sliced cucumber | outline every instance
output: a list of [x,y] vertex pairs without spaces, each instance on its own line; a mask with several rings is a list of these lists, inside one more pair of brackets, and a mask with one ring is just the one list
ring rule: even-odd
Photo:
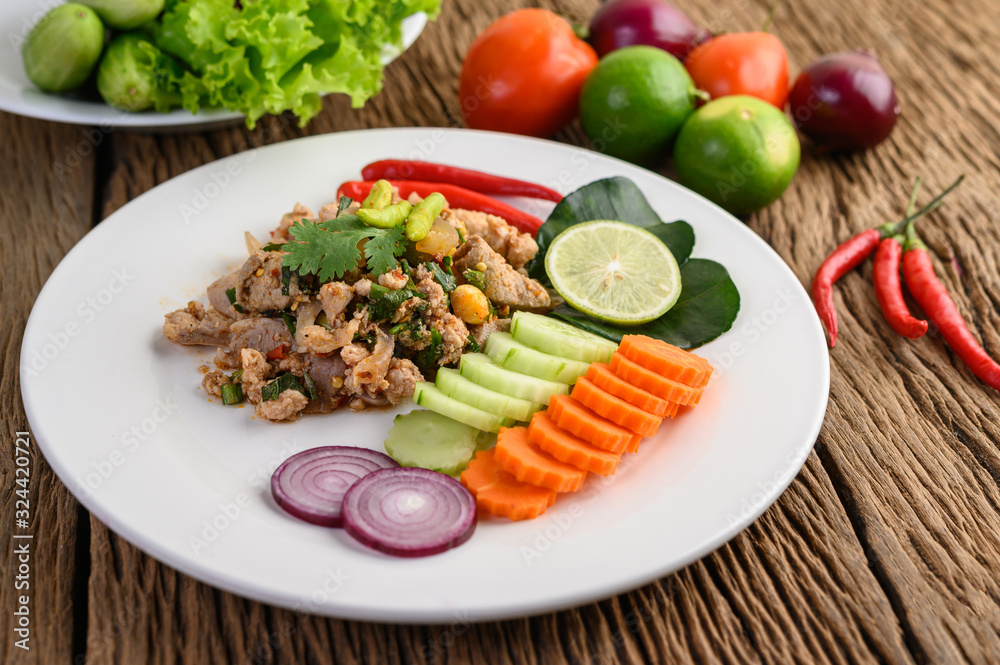
[[438,372],[435,385],[447,396],[469,405],[490,413],[520,421],[527,422],[533,413],[541,409],[543,405],[514,397],[491,390],[475,383],[460,374],[458,370],[447,368],[440,368]]
[[396,416],[384,444],[386,452],[402,466],[425,468],[451,475],[459,474],[465,468],[477,449],[480,434],[485,434],[479,430],[433,411],[419,409]]
[[506,369],[543,379],[563,383],[574,384],[579,376],[587,373],[590,363],[561,357],[533,349],[518,342],[509,332],[494,332],[488,338],[485,352],[495,363]]
[[582,330],[568,323],[547,316],[521,311],[514,313],[510,330],[515,340],[531,348],[549,354],[586,362],[609,362],[612,355],[617,349],[618,345],[608,340]]
[[480,430],[492,432],[498,432],[501,427],[513,425],[515,420],[492,414],[449,397],[432,384],[428,382],[420,382],[416,384],[413,399],[419,405],[455,420]]
[[517,398],[547,405],[553,394],[569,394],[570,387],[564,383],[559,383],[521,374],[498,366],[491,361],[484,353],[467,353],[462,356],[460,363],[460,373],[471,381],[496,392],[500,392]]

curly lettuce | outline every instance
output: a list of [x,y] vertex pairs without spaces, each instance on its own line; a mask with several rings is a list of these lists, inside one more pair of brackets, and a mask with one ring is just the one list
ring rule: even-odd
[[332,93],[347,93],[356,109],[382,89],[383,53],[401,49],[401,21],[420,10],[434,18],[440,11],[441,0],[244,0],[240,9],[230,0],[168,0],[165,11],[154,33],[157,46],[186,65],[183,72],[169,75],[169,86],[181,95],[183,107],[193,112],[206,107],[222,107],[244,113],[251,130],[263,114],[290,111],[297,115],[302,127],[322,109],[321,95]]

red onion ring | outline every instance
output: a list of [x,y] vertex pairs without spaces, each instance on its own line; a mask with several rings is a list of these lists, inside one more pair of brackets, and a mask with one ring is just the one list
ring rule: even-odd
[[365,448],[345,446],[326,446],[306,450],[293,455],[284,461],[272,475],[271,484],[272,493],[278,505],[288,513],[305,521],[321,526],[338,527],[342,526],[341,507],[345,493],[359,479],[377,470],[398,467],[397,463],[385,454]]
[[476,525],[476,506],[474,497],[456,480],[444,474],[421,468],[399,467],[375,471],[356,482],[347,492],[343,501],[343,524],[345,531],[364,544],[387,554],[404,557],[420,557],[440,553],[464,543],[472,536]]

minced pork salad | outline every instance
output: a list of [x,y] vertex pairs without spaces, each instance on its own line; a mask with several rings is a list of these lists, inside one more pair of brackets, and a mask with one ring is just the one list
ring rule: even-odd
[[248,257],[239,269],[207,286],[207,305],[195,301],[165,316],[164,334],[176,344],[216,346],[215,369],[207,370],[201,384],[206,392],[230,405],[249,400],[258,416],[271,421],[289,421],[304,413],[327,413],[345,405],[354,410],[400,403],[412,395],[416,382],[431,380],[439,367],[456,364],[464,350],[478,351],[492,332],[509,328],[511,310],[547,311],[552,305],[544,286],[526,276],[525,265],[539,251],[535,240],[497,216],[449,207],[440,194],[402,200],[394,187],[381,180],[362,203],[344,197],[315,213],[300,204],[282,218],[266,245],[246,233]]

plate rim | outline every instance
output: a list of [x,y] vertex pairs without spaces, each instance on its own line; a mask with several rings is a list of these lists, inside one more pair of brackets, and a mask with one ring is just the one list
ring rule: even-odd
[[[104,234],[113,232],[111,226],[102,222],[92,229],[62,258],[38,293],[24,330],[19,357],[19,377],[23,404],[34,439],[47,462],[73,497],[93,515],[120,536],[158,561],[212,587],[225,590],[250,600],[290,608],[287,598],[246,582],[239,577],[225,578],[200,567],[191,557],[177,559],[167,547],[147,538],[116,515],[106,513],[93,494],[80,498],[65,480],[76,478],[59,456],[51,457],[44,433],[46,425],[39,426],[38,404],[26,398],[31,390],[24,381],[28,368],[25,358],[28,353],[27,343],[38,324],[37,309],[68,264],[67,259],[77,253],[87,253],[89,245],[99,242]],[[541,615],[610,598],[654,582],[706,556],[734,538],[770,508],[798,475],[812,451],[824,421],[829,402],[830,382],[830,358],[818,317],[811,324],[813,335],[822,341],[821,385],[822,395],[811,418],[808,436],[796,448],[796,454],[789,459],[787,472],[760,501],[712,538],[665,563],[613,582],[533,606],[530,610],[510,606],[470,620],[475,623]],[[425,136],[435,131],[457,135],[489,135],[493,140],[518,141],[569,150],[586,150],[577,146],[548,140],[458,128],[393,128],[356,130],[303,137],[237,152],[176,175],[134,198],[103,220],[126,216],[129,207],[175,179],[211,169],[228,160],[240,159],[249,153],[283,149],[290,143],[327,141],[334,137],[375,133]],[[432,618],[415,620],[408,611],[353,609],[346,611],[323,607],[309,610],[312,614],[345,619],[390,623],[431,625],[452,623],[455,617],[442,611]],[[725,215],[736,228],[772,256],[779,268],[808,300],[807,292],[790,267],[772,247],[742,222],[710,201],[655,172],[647,171],[676,194],[694,197]],[[621,160],[599,155],[630,168],[639,168]]]
[[[8,89],[10,96],[0,93],[0,111],[24,117],[79,126],[95,126],[107,131],[118,129],[137,132],[154,132],[207,131],[236,125],[247,117],[243,113],[221,109],[203,109],[194,114],[182,108],[162,113],[150,110],[136,113],[119,110],[95,101],[81,101],[53,94],[54,98],[70,105],[68,109],[45,105],[40,107],[23,98],[25,88],[19,88],[12,80],[0,79],[0,89]],[[420,11],[402,19],[402,49],[397,53],[383,57],[383,67],[387,66],[405,53],[420,37],[430,20],[426,12]],[[93,110],[93,115],[88,111],[78,109],[77,104]],[[32,88],[31,92],[44,95],[43,91]]]

